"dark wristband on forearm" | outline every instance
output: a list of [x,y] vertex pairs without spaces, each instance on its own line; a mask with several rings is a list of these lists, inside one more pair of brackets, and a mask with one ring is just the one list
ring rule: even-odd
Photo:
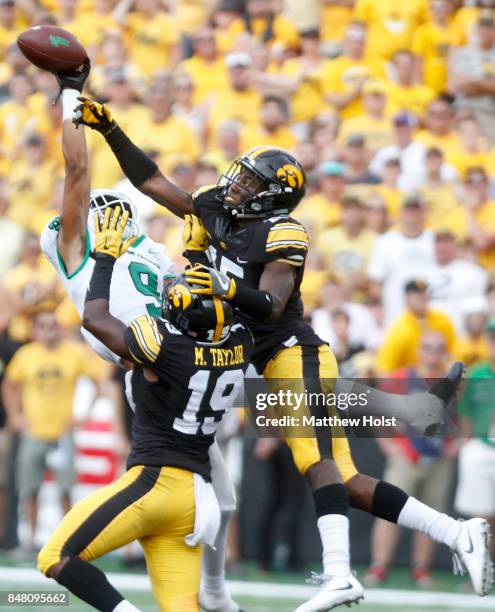
[[152,176],[158,169],[158,165],[138,147],[133,143],[119,126],[116,123],[113,129],[104,135],[106,140],[117,159],[124,173],[133,185],[138,188]]
[[269,319],[273,311],[273,300],[270,292],[252,288],[236,279],[236,291],[235,295],[229,302],[256,321],[263,321]]
[[207,256],[206,251],[198,250],[186,250],[182,254],[192,265],[201,264],[208,267],[211,266],[211,263]]
[[110,288],[114,265],[117,259],[109,255],[101,253],[97,253],[95,256],[95,264],[89,286],[86,295],[85,302],[87,302],[98,299],[103,299],[109,301],[110,297]]

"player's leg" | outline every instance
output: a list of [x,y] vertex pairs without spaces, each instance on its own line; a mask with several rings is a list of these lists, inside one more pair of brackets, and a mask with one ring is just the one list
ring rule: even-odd
[[437,542],[447,545],[455,556],[456,573],[463,573],[464,566],[470,574],[474,589],[480,595],[486,594],[490,591],[493,581],[493,571],[488,552],[489,529],[486,521],[478,518],[464,522],[460,522],[449,516],[432,508],[409,495],[399,488],[387,482],[359,473],[345,482],[352,507],[371,513],[375,516],[407,528],[419,531],[427,535]]
[[[284,430],[285,439],[292,453],[294,461],[299,471],[306,476],[312,489],[317,519],[317,524],[323,548],[323,562],[324,574],[322,581],[324,588],[313,598],[298,608],[298,612],[308,612],[320,609],[321,605],[336,605],[356,600],[362,596],[362,588],[352,575],[350,568],[348,508],[350,502],[334,459],[333,440],[326,427],[316,427],[310,433],[307,428],[302,428],[307,437],[300,436],[297,428]],[[331,352],[318,347],[308,347],[294,346],[281,351],[270,361],[265,369],[264,374],[271,390],[281,390],[301,394],[306,390],[317,393],[323,393],[319,378],[336,379],[338,370],[336,361]],[[298,410],[298,418],[313,416],[318,418],[327,416],[327,407],[325,402],[311,402]],[[293,416],[292,407],[287,407],[287,414]]]
[[225,577],[225,562],[229,522],[232,515],[236,508],[236,496],[234,486],[218,444],[214,442],[211,446],[209,452],[211,467],[211,480],[221,512],[221,519],[220,526],[215,543],[215,548],[205,545],[203,549],[203,555],[201,567],[201,578],[200,603],[202,608],[207,612],[237,612],[241,609],[232,599],[226,586]]
[[149,511],[151,531],[144,537],[139,539],[145,554],[147,567],[156,601],[161,612],[195,612],[199,610],[198,599],[200,580],[201,554],[201,545],[190,546],[185,543],[185,537],[194,531],[198,510],[195,504],[194,482],[192,473],[185,470],[164,467],[157,489],[150,500],[152,506]]
[[76,504],[64,518],[38,556],[38,567],[42,573],[56,580],[80,598],[99,610],[121,612],[135,609],[108,581],[105,574],[88,562],[145,535],[149,526],[143,519],[145,510],[142,506],[142,499],[154,489],[160,473],[160,468],[137,466],[127,472],[112,484],[96,491]]
[[[196,612],[200,610],[198,601],[201,564],[201,545],[191,547],[185,544],[183,535],[156,535],[143,538],[139,541],[145,553],[147,569],[151,582],[154,596],[160,612]],[[190,530],[192,531],[192,520]]]

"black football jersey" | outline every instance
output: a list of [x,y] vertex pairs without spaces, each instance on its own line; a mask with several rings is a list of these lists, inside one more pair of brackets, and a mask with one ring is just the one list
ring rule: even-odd
[[212,264],[218,269],[257,289],[265,266],[268,262],[277,261],[286,263],[294,267],[296,271],[295,285],[284,311],[277,320],[265,322],[255,322],[247,314],[238,309],[236,316],[253,332],[255,343],[252,360],[259,373],[263,371],[266,364],[281,349],[298,344],[303,345],[318,346],[323,343],[308,324],[303,321],[303,307],[300,291],[300,287],[303,277],[305,260],[309,245],[309,240],[304,226],[289,216],[277,216],[246,221],[236,221],[224,207],[221,198],[221,188],[206,186],[192,195],[196,214],[201,218],[210,237],[208,256]]
[[[128,468],[137,465],[178,467],[196,472],[209,479],[210,475],[209,448],[213,441],[215,432],[223,416],[231,407],[243,384],[244,373],[250,361],[253,344],[251,332],[240,323],[233,326],[230,336],[223,343],[216,345],[201,344],[183,334],[167,321],[144,315],[133,321],[125,332],[125,339],[129,350],[139,365],[135,365],[131,381],[136,413],[133,421],[131,449],[127,464]],[[160,379],[155,382],[150,382],[144,378],[144,369],[152,370]]]

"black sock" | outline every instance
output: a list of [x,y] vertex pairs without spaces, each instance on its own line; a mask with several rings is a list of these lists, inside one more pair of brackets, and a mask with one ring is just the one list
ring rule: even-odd
[[331,514],[340,514],[346,516],[348,515],[349,503],[349,499],[348,494],[344,485],[340,483],[327,485],[313,491],[313,495],[317,519],[323,516]]
[[112,612],[114,609],[124,598],[108,581],[104,573],[96,567],[82,560],[78,557],[70,557],[69,561],[65,564],[58,576],[57,582],[65,587],[72,593],[98,610],[105,612]]
[[389,483],[380,480],[376,486],[373,498],[371,513],[375,516],[393,523],[397,523],[399,515],[407,501],[409,496],[401,489]]

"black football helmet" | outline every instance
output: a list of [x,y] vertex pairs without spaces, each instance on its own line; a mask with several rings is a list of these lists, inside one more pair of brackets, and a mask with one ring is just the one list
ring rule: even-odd
[[[304,170],[297,160],[285,150],[270,146],[253,148],[235,160],[227,172],[220,179],[218,186],[221,190],[220,196],[224,206],[234,217],[239,218],[267,217],[278,214],[288,214],[293,210],[304,196],[306,179]],[[231,199],[238,198],[236,202]]]
[[185,280],[184,276],[180,276],[167,286],[163,302],[163,318],[169,321],[178,329],[195,340],[202,343],[221,343],[229,337],[234,320],[234,312],[232,306],[226,301],[216,296],[206,295],[196,295],[191,292],[192,286]]

